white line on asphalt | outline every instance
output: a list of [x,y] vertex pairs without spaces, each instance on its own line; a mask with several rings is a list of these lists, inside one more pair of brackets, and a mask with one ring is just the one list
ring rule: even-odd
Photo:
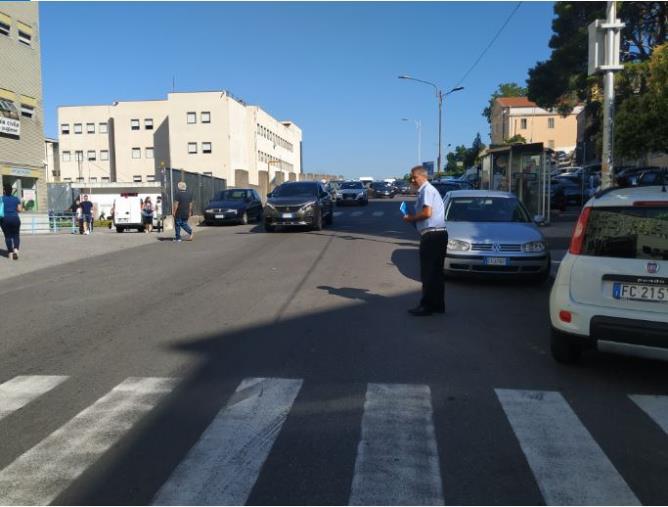
[[352,212],[351,215],[352,217],[356,217],[360,216],[365,212],[359,211],[354,211],[356,212]]
[[48,505],[82,473],[113,445],[146,413],[151,410],[164,395],[173,389],[176,380],[167,378],[128,378],[34,447],[19,457],[0,472],[0,505]]
[[349,505],[444,505],[438,456],[433,424],[430,389],[427,385],[368,384],[362,423],[362,434],[358,447]]
[[664,432],[668,434],[668,396],[650,395],[630,395],[629,397],[648,415],[662,428]]
[[0,419],[21,408],[40,396],[51,390],[60,384],[68,378],[67,376],[56,376],[36,375],[34,376],[18,376],[0,385]]
[[558,392],[496,389],[496,393],[524,453],[547,505],[640,505],[639,501],[621,476],[563,397]]
[[372,216],[376,217],[380,217],[384,215],[384,212],[382,211],[376,211],[372,213]]
[[218,414],[157,494],[153,501],[153,505],[244,505],[258,477],[264,463],[302,385],[301,379],[254,378],[243,381],[225,407]]
[[333,212],[333,216],[336,217],[340,216],[344,213],[340,211],[335,211],[337,212]]

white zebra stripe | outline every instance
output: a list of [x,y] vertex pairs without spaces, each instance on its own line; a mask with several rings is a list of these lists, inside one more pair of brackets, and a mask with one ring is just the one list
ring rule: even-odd
[[372,213],[372,216],[376,217],[380,217],[384,215],[384,212],[382,211],[376,211]]
[[362,423],[362,435],[359,443],[349,505],[444,505],[438,454],[433,425],[430,388],[426,385],[368,384]]
[[358,217],[362,215],[363,215],[364,212],[360,211],[356,211],[351,213],[351,217]]
[[344,213],[340,211],[335,211],[337,212],[333,212],[333,215],[334,217],[338,217],[342,215]]
[[641,505],[637,498],[562,396],[558,392],[496,389],[496,393],[530,466],[547,505]]
[[172,390],[176,380],[167,378],[128,378],[34,447],[19,457],[0,472],[0,505],[45,505],[50,503],[82,473],[125,434],[141,417],[153,408],[164,395]]
[[51,390],[66,380],[68,376],[57,376],[36,375],[32,376],[18,376],[0,385],[0,419],[18,410],[40,396]]
[[153,505],[241,505],[245,504],[263,465],[302,385],[302,380],[253,378],[241,383],[227,405],[223,408],[156,495],[153,501]]
[[631,400],[635,403],[661,427],[664,432],[668,434],[668,396],[654,395],[630,395]]

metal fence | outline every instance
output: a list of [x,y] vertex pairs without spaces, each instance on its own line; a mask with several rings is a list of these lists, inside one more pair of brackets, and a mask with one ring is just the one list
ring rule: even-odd
[[227,189],[226,180],[208,175],[199,173],[195,173],[175,168],[166,168],[157,176],[161,177],[163,193],[163,214],[172,214],[172,205],[174,196],[178,191],[177,185],[179,181],[184,181],[187,186],[187,190],[191,192],[193,197],[193,215],[202,215],[205,207],[217,192]]

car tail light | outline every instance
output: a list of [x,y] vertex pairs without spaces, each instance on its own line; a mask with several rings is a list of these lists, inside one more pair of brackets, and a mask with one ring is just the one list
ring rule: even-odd
[[632,204],[636,207],[667,207],[668,205],[668,201],[636,201]]
[[567,323],[571,323],[572,321],[572,316],[571,312],[563,310],[562,309],[559,313],[559,319],[563,322]]
[[583,243],[586,229],[591,211],[592,207],[585,207],[580,215],[572,237],[569,249],[569,253],[576,255],[580,255],[582,251]]

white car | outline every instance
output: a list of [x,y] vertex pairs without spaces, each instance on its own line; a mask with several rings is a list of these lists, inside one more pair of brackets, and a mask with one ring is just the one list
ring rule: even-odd
[[610,189],[589,200],[583,209],[573,234],[569,250],[560,265],[550,296],[550,316],[552,328],[551,347],[553,357],[559,362],[572,362],[578,359],[583,349],[595,347],[602,351],[618,352],[644,357],[668,359],[668,193],[660,186]]

